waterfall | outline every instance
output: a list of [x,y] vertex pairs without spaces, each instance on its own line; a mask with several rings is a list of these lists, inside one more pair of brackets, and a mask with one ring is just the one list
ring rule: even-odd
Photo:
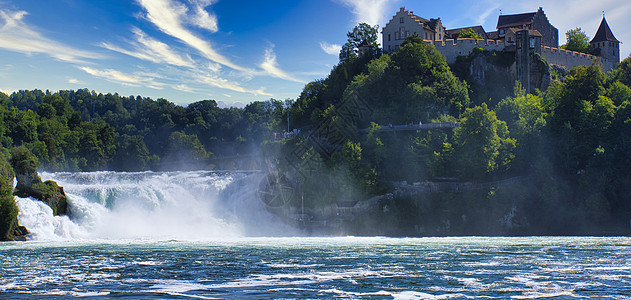
[[271,215],[256,196],[256,189],[264,174],[253,172],[204,171],[188,172],[109,172],[66,173],[40,173],[43,180],[53,180],[63,187],[68,197],[70,216],[53,216],[51,209],[42,202],[28,198],[16,198],[20,212],[18,217],[20,224],[28,228],[34,240],[100,239],[151,239],[198,240],[233,238],[248,236],[277,236],[298,234]]

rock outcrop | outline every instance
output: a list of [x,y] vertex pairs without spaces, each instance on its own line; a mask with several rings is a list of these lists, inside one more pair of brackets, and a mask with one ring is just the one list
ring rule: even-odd
[[56,182],[49,180],[43,183],[37,172],[38,162],[37,158],[27,149],[23,147],[19,147],[14,150],[12,154],[11,163],[17,179],[17,185],[14,192],[15,195],[21,197],[31,197],[44,202],[52,208],[54,215],[68,215],[68,209],[67,198],[63,189]]

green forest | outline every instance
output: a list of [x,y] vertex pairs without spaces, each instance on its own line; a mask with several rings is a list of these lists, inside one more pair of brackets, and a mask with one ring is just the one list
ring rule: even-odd
[[[369,215],[354,222],[354,233],[404,235],[475,234],[545,234],[628,233],[631,216],[631,73],[631,58],[625,58],[615,70],[604,73],[597,64],[574,68],[562,74],[555,74],[548,90],[526,94],[519,83],[499,87],[483,86],[472,82],[463,66],[449,66],[442,54],[416,36],[408,37],[396,52],[384,55],[378,48],[362,53],[355,48],[365,39],[376,46],[376,28],[362,24],[349,33],[338,63],[327,77],[308,83],[296,99],[253,102],[242,108],[219,108],[215,100],[205,100],[181,106],[167,100],[99,93],[86,89],[57,91],[25,90],[8,95],[0,93],[0,142],[3,167],[15,148],[25,147],[37,158],[41,171],[82,171],[111,170],[130,171],[179,169],[194,166],[207,169],[218,168],[216,161],[226,157],[240,157],[254,162],[248,166],[281,175],[290,184],[299,186],[306,206],[317,207],[343,200],[363,199],[395,192],[396,182],[416,183],[441,181],[479,184],[519,177],[515,184],[495,188],[491,187],[464,192],[440,192],[390,197]],[[430,124],[440,122],[458,122],[456,128],[397,132],[382,130],[392,124]],[[12,182],[13,172],[2,167],[2,190]],[[504,54],[479,52],[505,64],[507,60]],[[0,205],[0,214],[9,209],[5,198]],[[487,90],[509,91],[501,95]]]

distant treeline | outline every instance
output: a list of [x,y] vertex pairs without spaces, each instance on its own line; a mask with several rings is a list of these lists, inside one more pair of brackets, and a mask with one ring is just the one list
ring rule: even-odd
[[153,100],[139,96],[121,96],[117,94],[104,94],[82,89],[77,91],[67,90],[52,93],[39,90],[15,92],[8,96],[0,93],[0,142],[2,147],[9,149],[24,145],[37,156],[43,169],[80,171],[101,170],[143,170],[159,168],[160,163],[182,161],[204,161],[214,156],[248,154],[252,151],[279,126],[288,103],[276,100],[252,103],[243,108],[219,108],[214,100],[206,100],[193,103],[185,107],[177,105],[164,99]]

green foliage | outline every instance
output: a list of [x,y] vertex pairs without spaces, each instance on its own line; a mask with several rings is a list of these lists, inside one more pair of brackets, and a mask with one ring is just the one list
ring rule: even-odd
[[616,69],[612,71],[612,76],[611,76],[613,81],[618,81],[626,86],[631,88],[631,54],[630,56],[626,58],[620,63]]
[[382,140],[379,136],[379,131],[382,127],[372,121],[368,132],[366,136],[365,141],[366,148],[365,155],[369,161],[373,162],[377,166],[381,164],[385,157],[386,153],[385,145]]
[[447,177],[452,175],[453,164],[453,155],[454,149],[448,134],[441,132],[429,132],[424,136],[418,136],[414,138],[410,147],[410,151],[412,155],[412,159],[421,163],[417,169],[415,179],[422,178]]
[[399,124],[427,120],[448,109],[456,115],[469,105],[469,101],[466,84],[457,79],[450,71],[444,57],[431,45],[427,45],[417,36],[411,36],[406,38],[399,50],[390,56],[385,55],[372,61],[366,66],[367,72],[356,76],[353,81],[347,88],[345,95],[358,95],[367,101],[375,112],[372,120],[380,124],[394,123]]
[[10,159],[10,163],[15,173],[19,174],[23,174],[32,175],[37,173],[37,169],[39,165],[38,158],[30,152],[27,148],[22,146],[17,148],[13,149],[11,158]]
[[380,52],[378,42],[378,35],[379,27],[378,25],[372,26],[366,23],[361,23],[353,28],[353,30],[347,33],[348,40],[342,47],[342,49],[339,55],[340,62],[344,62],[358,57],[359,53],[359,46],[366,40],[372,47],[372,52],[367,56],[374,57],[379,56]]
[[620,105],[626,101],[631,101],[631,88],[618,81],[616,81],[610,85],[606,92],[606,96],[611,99],[615,105]]
[[546,127],[548,114],[545,110],[543,104],[543,98],[535,95],[529,94],[527,96],[518,84],[515,89],[515,93],[513,97],[509,97],[499,102],[495,110],[499,119],[506,121],[511,137],[515,138],[516,142],[516,147],[515,152],[516,158],[512,165],[522,172],[527,168],[532,157],[531,155],[533,147],[539,148],[541,133]]
[[209,156],[204,147],[195,135],[190,135],[180,132],[174,132],[169,136],[165,158],[168,160],[184,161],[201,160],[205,159]]
[[291,105],[291,101],[272,100],[251,103],[243,109],[235,108],[219,108],[214,100],[204,100],[183,107],[162,99],[154,100],[137,96],[124,97],[117,94],[100,94],[84,89],[75,91],[43,92],[39,90],[14,92],[8,99],[2,96],[6,105],[0,107],[0,145],[9,148],[25,146],[37,157],[43,168],[51,171],[62,170],[81,171],[115,169],[120,170],[143,170],[160,167],[157,163],[164,157],[169,136],[174,132],[180,132],[197,137],[207,151],[220,155],[232,156],[236,154],[248,155],[268,137],[286,127],[287,108]]
[[0,154],[0,241],[12,240],[12,232],[17,224],[18,209],[13,196],[13,191],[14,173],[9,163],[4,155]]
[[477,33],[471,28],[468,28],[460,31],[458,36],[457,39],[468,38],[469,38],[477,40],[479,39],[483,39],[483,37]]
[[605,75],[597,65],[573,68],[567,75],[564,83],[553,90],[549,95],[548,105],[553,112],[550,119],[550,126],[556,138],[559,160],[563,162],[566,172],[575,174],[585,167],[592,156],[594,150],[600,145],[611,145],[612,143],[609,127],[615,114],[615,106],[612,100],[604,96],[605,92]]
[[473,108],[467,109],[460,119],[460,126],[454,130],[454,154],[457,158],[458,167],[461,175],[464,179],[478,180],[497,170],[505,170],[509,167],[513,156],[512,152],[516,141],[509,136],[509,132],[505,122],[497,119],[495,112],[489,110],[485,103],[481,105]]
[[560,48],[572,51],[580,52],[589,54],[589,38],[583,30],[579,27],[576,28],[568,30],[565,34],[566,34],[566,44],[560,46],[562,47]]

